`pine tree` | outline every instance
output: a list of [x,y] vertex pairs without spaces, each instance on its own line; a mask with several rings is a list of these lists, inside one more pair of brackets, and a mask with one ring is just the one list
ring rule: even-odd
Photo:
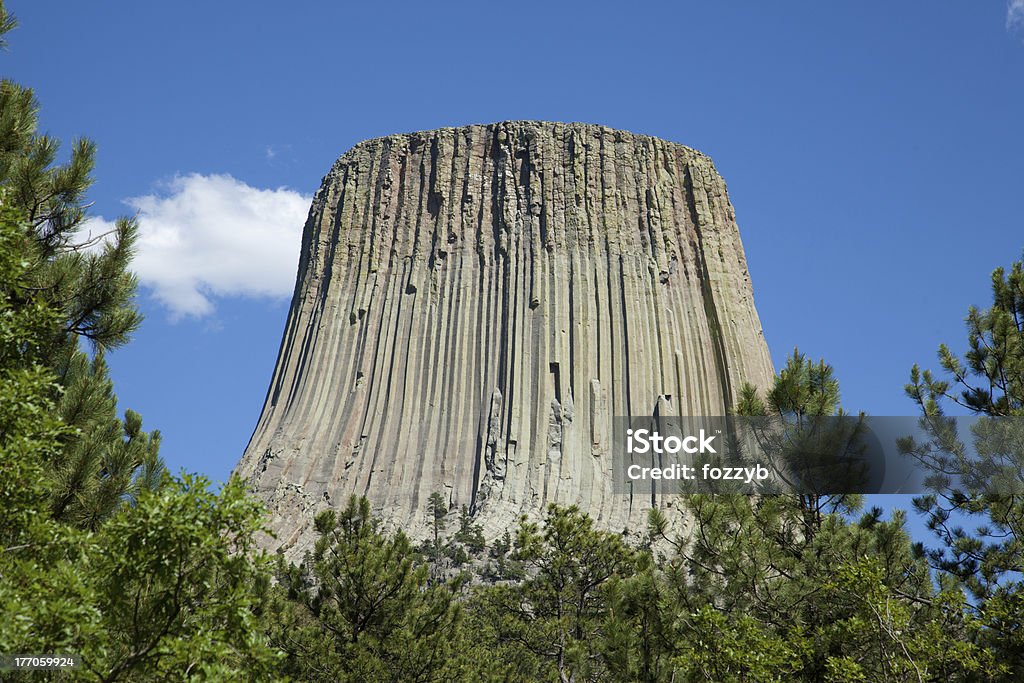
[[[207,680],[268,680],[276,655],[262,639],[255,612],[261,598],[260,585],[269,576],[261,561],[250,559],[253,535],[261,524],[260,508],[245,497],[241,482],[231,481],[215,496],[205,480],[187,478],[157,487],[151,482],[140,486],[137,474],[111,469],[88,477],[95,489],[72,496],[64,514],[54,514],[52,504],[67,497],[52,472],[82,440],[72,440],[53,397],[60,395],[57,375],[44,362],[47,341],[61,318],[56,310],[30,297],[32,257],[39,244],[26,233],[24,216],[10,204],[0,200],[0,652],[80,653],[85,662],[76,679],[101,681],[203,678]],[[150,448],[131,413],[119,455],[124,463],[146,458],[129,451]],[[135,479],[133,506],[119,505],[128,479]],[[116,459],[103,457],[104,468],[118,465]]]
[[163,468],[158,455],[160,436],[158,430],[148,434],[141,430],[142,419],[135,411],[127,410],[123,420],[116,418],[116,400],[103,353],[97,353],[91,360],[83,353],[72,351],[68,360],[60,364],[60,380],[64,390],[59,407],[59,415],[65,424],[74,426],[79,432],[63,440],[62,456],[51,474],[55,484],[50,509],[54,518],[93,530],[123,504],[133,502],[142,491],[157,488],[162,480]]
[[453,592],[458,586],[430,582],[426,565],[418,564],[412,545],[402,531],[390,537],[383,535],[366,499],[352,498],[343,511],[327,510],[316,517],[316,529],[320,535],[308,564],[298,567],[279,567],[280,590],[268,616],[272,642],[288,655],[284,672],[302,680],[331,681],[407,681],[411,683],[452,680],[447,672],[461,616]]
[[619,535],[595,529],[593,520],[575,506],[563,507],[552,504],[547,509],[542,525],[522,519],[515,537],[515,556],[526,566],[526,577],[516,584],[497,586],[488,591],[479,609],[491,626],[492,638],[509,648],[508,656],[527,680],[601,680],[607,676],[607,664],[601,650],[605,643],[609,588],[616,578],[631,575],[634,570],[634,555]]
[[[67,163],[56,164],[60,144],[52,137],[38,133],[38,104],[32,91],[6,79],[0,82],[0,185],[4,190],[2,201],[21,213],[23,235],[35,245],[25,255],[24,286],[18,291],[14,306],[44,306],[55,313],[54,323],[36,339],[38,362],[52,369],[58,379],[52,398],[67,429],[62,435],[60,455],[46,471],[53,480],[51,510],[56,517],[92,528],[140,492],[160,482],[159,433],[147,434],[141,430],[141,417],[130,411],[120,419],[103,353],[126,343],[142,319],[133,301],[138,282],[129,267],[138,229],[134,220],[118,219],[110,235],[81,234],[87,215],[86,193],[91,184],[96,145],[85,139],[74,141]],[[0,38],[16,24],[0,2]]]
[[474,554],[480,553],[486,548],[486,542],[484,538],[482,526],[478,524],[474,524],[468,508],[465,504],[460,507],[459,520],[459,528],[454,537],[456,541],[465,545]]
[[[861,496],[826,490],[781,495],[699,494],[686,497],[683,505],[691,522],[688,534],[671,540],[663,578],[668,601],[676,609],[671,654],[681,680],[877,680],[882,681],[925,680],[929,669],[942,671],[943,680],[962,680],[983,655],[967,643],[958,608],[944,609],[940,605],[956,601],[956,594],[940,594],[933,586],[927,565],[906,534],[903,514],[898,510],[887,523],[876,508],[851,521],[862,505]],[[796,350],[763,399],[752,387],[744,387],[738,412],[757,416],[778,415],[794,427],[786,430],[781,449],[803,450],[805,432],[836,424],[819,418],[843,415],[838,384],[831,367],[822,361],[814,364]],[[665,538],[668,524],[662,513],[651,514],[652,535]]]
[[438,571],[442,550],[440,534],[446,529],[446,517],[448,513],[448,506],[442,494],[438,492],[434,492],[430,496],[428,500],[427,512],[432,533],[432,555],[435,571]]
[[[51,370],[40,363],[39,339],[47,336],[56,324],[56,314],[42,304],[23,305],[28,284],[28,259],[34,244],[25,238],[23,219],[18,211],[2,200],[4,191],[0,190],[0,558],[15,547],[32,544],[39,521],[37,512],[50,497],[49,480],[44,474],[59,452],[59,439],[67,433],[54,411],[54,397],[57,389],[56,378]],[[0,24],[5,18],[0,13]]]
[[[979,618],[978,641],[992,648],[1009,672],[1006,680],[1017,680],[1024,675],[1024,506],[1024,364],[1024,261],[1017,261],[1007,270],[998,267],[992,274],[992,305],[983,311],[971,306],[966,319],[968,349],[962,360],[944,344],[939,347],[938,360],[948,379],[942,379],[914,364],[905,391],[921,412],[925,436],[924,440],[904,439],[901,450],[931,469],[932,494],[915,499],[915,507],[924,515],[941,544],[928,552],[935,567],[970,592]],[[968,435],[961,432],[958,421],[944,414],[949,405],[978,416]]]
[[803,516],[803,536],[811,540],[827,514],[853,512],[861,503],[861,497],[840,489],[850,487],[851,482],[845,479],[858,473],[842,468],[835,455],[843,451],[841,446],[854,442],[862,423],[863,415],[856,421],[843,410],[840,401],[839,385],[832,368],[821,359],[816,364],[795,348],[763,399],[752,385],[746,384],[741,388],[736,414],[744,417],[769,418],[764,426],[770,437],[759,437],[761,453],[777,462],[777,469],[789,476],[798,492],[795,497]]

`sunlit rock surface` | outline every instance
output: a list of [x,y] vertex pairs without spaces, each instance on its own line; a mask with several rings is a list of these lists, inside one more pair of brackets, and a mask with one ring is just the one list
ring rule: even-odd
[[237,470],[268,505],[277,540],[267,542],[297,558],[313,541],[312,517],[322,508],[344,506],[351,494],[365,495],[390,527],[427,537],[427,499],[438,491],[454,506],[467,505],[492,540],[524,513],[538,515],[549,502],[580,505],[605,529],[642,531],[647,509],[674,501],[613,492],[611,484],[611,416],[650,416],[660,400],[681,415],[722,415],[728,410],[743,380],[765,387],[774,373],[754,304],[748,271],[727,188],[708,157],[682,145],[593,125],[534,122],[508,122],[390,136],[360,143],[337,160],[316,194],[306,223],[295,292],[264,410]]

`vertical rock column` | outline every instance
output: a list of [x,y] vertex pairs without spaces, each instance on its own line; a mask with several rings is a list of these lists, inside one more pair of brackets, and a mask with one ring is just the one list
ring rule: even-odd
[[509,122],[385,137],[360,143],[337,161],[316,193],[305,228],[297,282],[278,360],[261,417],[237,470],[268,504],[278,544],[295,556],[313,542],[312,517],[325,506],[344,505],[351,494],[365,495],[388,524],[425,537],[427,499],[440,491],[453,506],[467,505],[492,538],[525,513],[538,514],[548,502],[577,504],[607,529],[641,528],[652,498],[612,492],[610,444],[612,416],[650,416],[660,398],[681,415],[724,415],[743,381],[765,386],[774,373],[756,312],[743,250],[725,185],[708,157],[681,145],[592,125],[531,122]]

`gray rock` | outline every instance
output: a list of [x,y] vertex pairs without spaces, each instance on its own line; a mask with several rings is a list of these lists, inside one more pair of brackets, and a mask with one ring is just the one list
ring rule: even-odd
[[659,402],[672,402],[678,414],[719,415],[727,412],[743,380],[766,387],[774,372],[756,312],[743,250],[724,182],[708,157],[679,144],[593,125],[517,121],[391,136],[362,142],[338,159],[315,196],[305,227],[296,287],[277,363],[261,417],[237,471],[268,504],[276,540],[265,540],[295,559],[314,541],[312,518],[321,508],[345,505],[351,494],[365,495],[390,527],[427,537],[427,499],[440,491],[456,506],[466,505],[492,540],[524,514],[539,516],[548,502],[580,505],[605,529],[642,531],[652,497],[612,493],[610,456],[611,416],[649,415]]

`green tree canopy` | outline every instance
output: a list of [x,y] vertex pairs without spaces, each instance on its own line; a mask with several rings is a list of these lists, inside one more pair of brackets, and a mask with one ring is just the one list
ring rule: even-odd
[[[976,638],[996,652],[1011,681],[1024,676],[1024,499],[1024,331],[1024,262],[1016,261],[1008,271],[1001,267],[992,272],[992,305],[985,309],[970,308],[966,319],[967,351],[961,359],[945,343],[939,347],[938,358],[944,379],[914,364],[905,391],[921,412],[924,439],[907,438],[902,444],[903,451],[933,470],[929,480],[934,493],[915,499],[915,507],[924,514],[940,543],[928,552],[933,564],[945,577],[970,592],[978,626]],[[946,415],[947,408],[964,410],[978,417],[966,434],[962,422]]]
[[352,498],[342,511],[325,510],[316,519],[316,529],[320,535],[309,561],[300,567],[279,565],[277,599],[269,611],[271,642],[287,654],[284,671],[303,680],[330,681],[407,681],[412,683],[450,680],[448,670],[459,623],[459,612],[453,591],[456,587],[430,582],[427,565],[419,562],[407,537],[401,531],[391,536],[382,533],[366,499]]

